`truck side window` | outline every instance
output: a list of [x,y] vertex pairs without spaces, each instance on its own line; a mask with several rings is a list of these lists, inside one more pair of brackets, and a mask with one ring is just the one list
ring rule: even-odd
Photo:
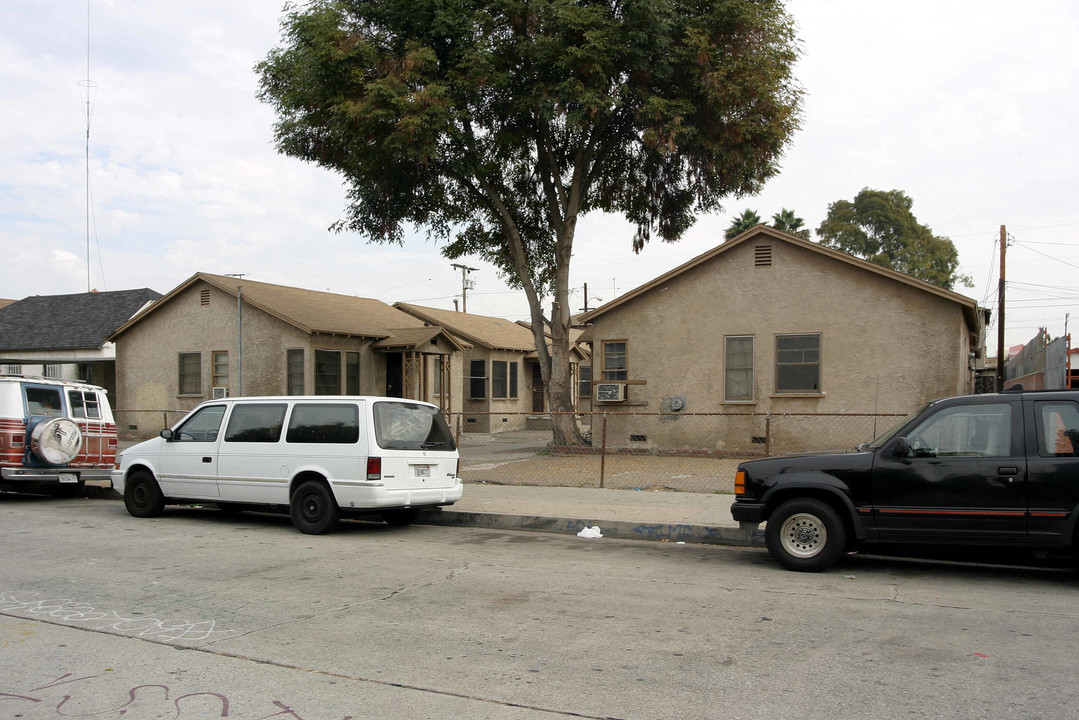
[[1048,457],[1070,457],[1079,456],[1079,409],[1074,402],[1038,402],[1036,412],[1039,454]]
[[1008,403],[959,406],[944,409],[930,417],[908,434],[908,440],[916,457],[1007,457],[1011,455],[1011,407]]

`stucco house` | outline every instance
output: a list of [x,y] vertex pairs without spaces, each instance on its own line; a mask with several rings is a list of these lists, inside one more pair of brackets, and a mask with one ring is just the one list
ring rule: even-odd
[[[583,338],[592,344],[592,384],[605,383],[611,401],[602,402],[594,395],[594,412],[608,411],[606,442],[612,447],[691,449],[722,452],[759,450],[766,422],[780,415],[907,412],[925,400],[973,391],[975,360],[983,351],[985,313],[973,299],[772,228],[760,225],[580,317],[589,326]],[[819,449],[850,441],[839,432],[808,435],[789,422],[787,438],[777,434],[774,421],[768,433],[773,450]],[[712,423],[688,416],[695,412],[727,415]]]
[[447,412],[461,408],[453,388],[460,388],[461,366],[455,359],[466,349],[458,340],[444,331],[377,300],[290,287],[198,272],[117,330],[108,338],[116,344],[117,380],[124,410],[187,410],[214,396],[373,394],[424,400],[436,403]]
[[115,381],[115,347],[107,339],[110,334],[144,308],[161,297],[160,293],[147,288],[129,290],[26,297],[17,301],[0,301],[0,374],[22,374],[88,381],[106,388],[114,405],[117,400]]
[[[534,339],[529,327],[507,319],[426,307],[398,302],[394,307],[428,323],[442,327],[468,346],[463,355],[463,385],[462,400],[464,415],[463,430],[469,432],[496,432],[526,428],[529,424],[529,416],[543,415],[547,410],[543,384]],[[581,358],[580,352],[573,352],[571,364],[575,373]],[[537,426],[535,416],[531,426]]]

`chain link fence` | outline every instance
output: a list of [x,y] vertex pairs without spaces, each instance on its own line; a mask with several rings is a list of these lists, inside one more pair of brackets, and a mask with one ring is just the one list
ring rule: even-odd
[[[515,418],[515,425],[531,428],[490,434],[465,432],[462,417],[474,417],[476,413],[447,416],[459,440],[462,476],[466,482],[512,485],[590,487],[626,489],[683,491],[703,493],[732,493],[736,467],[741,460],[798,452],[856,448],[894,426],[904,415],[900,413],[853,414],[847,413],[605,413],[574,416],[589,445],[566,447],[553,446],[549,418],[531,415]],[[502,419],[508,413],[493,413]]]
[[[898,413],[857,414],[841,413],[653,413],[609,412],[573,416],[588,444],[581,446],[554,446],[550,416],[520,413],[489,413],[515,429],[494,433],[468,432],[465,420],[484,413],[451,413],[446,416],[457,438],[461,456],[460,473],[466,483],[680,491],[703,493],[732,493],[736,465],[743,460],[796,452],[854,448],[889,429],[904,416]],[[114,412],[121,446],[158,436],[162,429],[175,425],[187,412],[178,410],[119,410]]]

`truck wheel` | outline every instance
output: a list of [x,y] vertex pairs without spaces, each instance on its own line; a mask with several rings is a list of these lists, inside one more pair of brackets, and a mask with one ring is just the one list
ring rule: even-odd
[[317,481],[307,481],[300,485],[292,496],[290,504],[290,513],[294,526],[304,534],[321,534],[332,531],[338,524],[340,517],[339,509],[332,493],[324,483]]
[[143,518],[157,517],[162,514],[165,504],[165,499],[153,475],[145,470],[140,470],[131,474],[127,479],[124,489],[124,498],[125,506],[131,516]]
[[847,535],[845,526],[836,511],[825,502],[810,498],[799,498],[784,502],[769,517],[765,528],[766,544],[771,555],[787,569],[806,572],[817,572],[832,566],[846,550]]

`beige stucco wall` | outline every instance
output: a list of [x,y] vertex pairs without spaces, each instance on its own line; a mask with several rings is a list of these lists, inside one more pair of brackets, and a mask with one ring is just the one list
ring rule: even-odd
[[[212,351],[229,352],[229,393],[234,396],[240,393],[237,309],[237,298],[199,281],[122,334],[117,341],[117,394],[123,401],[122,410],[188,410],[211,397]],[[243,311],[242,391],[244,396],[265,395],[284,395],[287,391],[287,350],[304,349],[305,394],[314,394],[314,350],[356,351],[360,352],[360,394],[383,395],[386,391],[385,357],[371,350],[371,341],[347,336],[311,335],[267,313],[245,304]],[[202,392],[198,395],[179,395],[178,355],[187,352],[202,352]],[[451,357],[451,373],[455,378],[455,388],[460,387],[461,360],[458,353]],[[210,304],[201,305],[202,290],[209,290]],[[460,398],[454,396],[454,408],[460,408]]]
[[[461,428],[465,432],[487,433],[523,429],[527,423],[527,417],[531,410],[531,371],[529,365],[524,361],[525,353],[518,351],[503,351],[474,346],[464,352],[461,364],[462,374],[461,393],[464,411]],[[492,398],[492,361],[504,361],[518,364],[517,398]],[[484,361],[486,370],[486,388],[485,397],[481,399],[470,399],[470,367],[473,360]],[[507,392],[509,382],[507,377]]]
[[[674,395],[686,399],[685,413],[729,413],[735,416],[720,418],[668,417],[609,417],[606,442],[614,446],[682,448],[713,450],[762,449],[758,439],[765,434],[765,418],[739,415],[749,413],[851,413],[906,412],[925,400],[970,391],[969,335],[959,303],[804,248],[768,238],[773,253],[771,267],[755,267],[753,246],[767,241],[746,241],[595,319],[592,331],[595,381],[602,381],[602,341],[626,339],[629,383],[627,403],[596,404],[595,411],[666,412]],[[821,333],[821,393],[813,396],[780,396],[774,392],[775,335]],[[724,336],[751,335],[754,339],[754,400],[747,403],[724,403]],[[788,450],[827,446],[846,439],[853,421],[838,419],[811,432],[788,418],[786,424],[773,420],[770,435]],[[872,430],[872,420],[868,430],[854,429],[856,438]],[[630,435],[645,436],[647,440],[630,442]]]

